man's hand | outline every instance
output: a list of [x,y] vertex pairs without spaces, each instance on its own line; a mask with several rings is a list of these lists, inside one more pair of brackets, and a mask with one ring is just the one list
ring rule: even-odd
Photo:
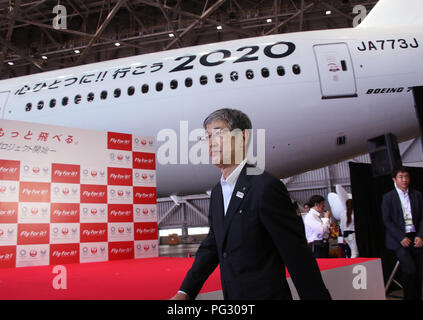
[[411,244],[411,240],[407,237],[406,237],[400,242],[403,247],[409,247]]
[[423,239],[419,237],[415,237],[414,243],[414,247],[422,247],[423,245]]
[[179,292],[169,300],[189,300],[189,296],[187,294],[180,292]]

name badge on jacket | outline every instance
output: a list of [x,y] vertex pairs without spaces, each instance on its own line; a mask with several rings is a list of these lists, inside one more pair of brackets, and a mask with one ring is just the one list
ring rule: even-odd
[[244,197],[244,193],[243,193],[239,191],[236,193],[236,195],[237,197],[242,199]]

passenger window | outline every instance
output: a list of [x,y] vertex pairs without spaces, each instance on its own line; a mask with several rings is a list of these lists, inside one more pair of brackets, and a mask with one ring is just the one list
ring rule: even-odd
[[191,87],[193,83],[192,79],[190,78],[186,78],[185,81],[185,86],[187,87]]
[[131,87],[128,87],[127,92],[129,96],[132,96],[135,92],[135,88],[133,86],[129,86]]
[[121,94],[121,90],[118,88],[117,87],[114,91],[114,96],[115,98],[119,98]]
[[74,101],[75,104],[79,104],[80,103],[82,98],[81,95],[79,95],[79,94],[75,96]]
[[44,106],[44,102],[43,101],[39,101],[37,107],[38,111],[39,110],[43,109]]
[[177,80],[172,80],[170,83],[170,88],[172,89],[176,89],[178,87],[178,83]]
[[144,84],[141,89],[142,93],[148,93],[149,89],[149,85],[148,84]]
[[50,104],[50,108],[54,108],[56,105],[56,99],[51,99],[50,102],[49,106]]
[[207,76],[204,75],[200,77],[200,84],[202,85],[206,85],[208,81],[208,80]]
[[94,92],[93,94],[92,92],[88,94],[87,99],[88,102],[92,102],[94,99]]
[[65,97],[62,98],[62,105],[65,106],[68,104],[69,100],[69,98],[65,96]]
[[100,97],[103,101],[104,100],[107,98],[108,92],[105,90],[103,90],[100,95]]
[[162,92],[163,87],[163,83],[161,82],[157,82],[156,85],[156,91],[160,92],[161,90]]
[[230,79],[233,81],[237,81],[239,77],[238,72],[234,71],[230,73]]
[[25,107],[25,111],[27,112],[31,111],[32,107],[32,103],[27,103]]
[[250,69],[249,68],[246,72],[246,78],[249,79],[249,80],[254,78],[254,72]]
[[294,64],[292,68],[293,72],[293,73],[297,75],[301,73],[301,70],[299,65],[298,64]]
[[216,83],[221,83],[223,80],[223,75],[221,73],[217,73],[215,76],[215,79]]
[[280,76],[284,76],[285,74],[285,70],[283,66],[278,66],[277,69],[277,74]]
[[270,73],[269,74],[269,69],[267,68],[262,68],[261,73],[264,78],[265,78],[269,77]]

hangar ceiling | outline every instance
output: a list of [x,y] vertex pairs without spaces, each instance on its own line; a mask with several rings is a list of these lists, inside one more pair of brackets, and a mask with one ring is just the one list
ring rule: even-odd
[[0,79],[4,79],[106,60],[203,44],[279,33],[351,27],[353,20],[357,13],[353,13],[353,8],[357,5],[364,5],[369,13],[378,0],[205,0],[88,0],[0,0]]

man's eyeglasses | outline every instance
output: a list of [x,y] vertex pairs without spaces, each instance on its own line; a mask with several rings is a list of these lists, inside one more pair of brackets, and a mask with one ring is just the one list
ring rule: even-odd
[[212,133],[208,133],[206,132],[204,136],[200,138],[200,141],[207,142],[205,141],[210,141],[210,139],[214,139],[222,137],[222,136],[231,131],[227,128],[216,128],[218,129],[213,129]]

